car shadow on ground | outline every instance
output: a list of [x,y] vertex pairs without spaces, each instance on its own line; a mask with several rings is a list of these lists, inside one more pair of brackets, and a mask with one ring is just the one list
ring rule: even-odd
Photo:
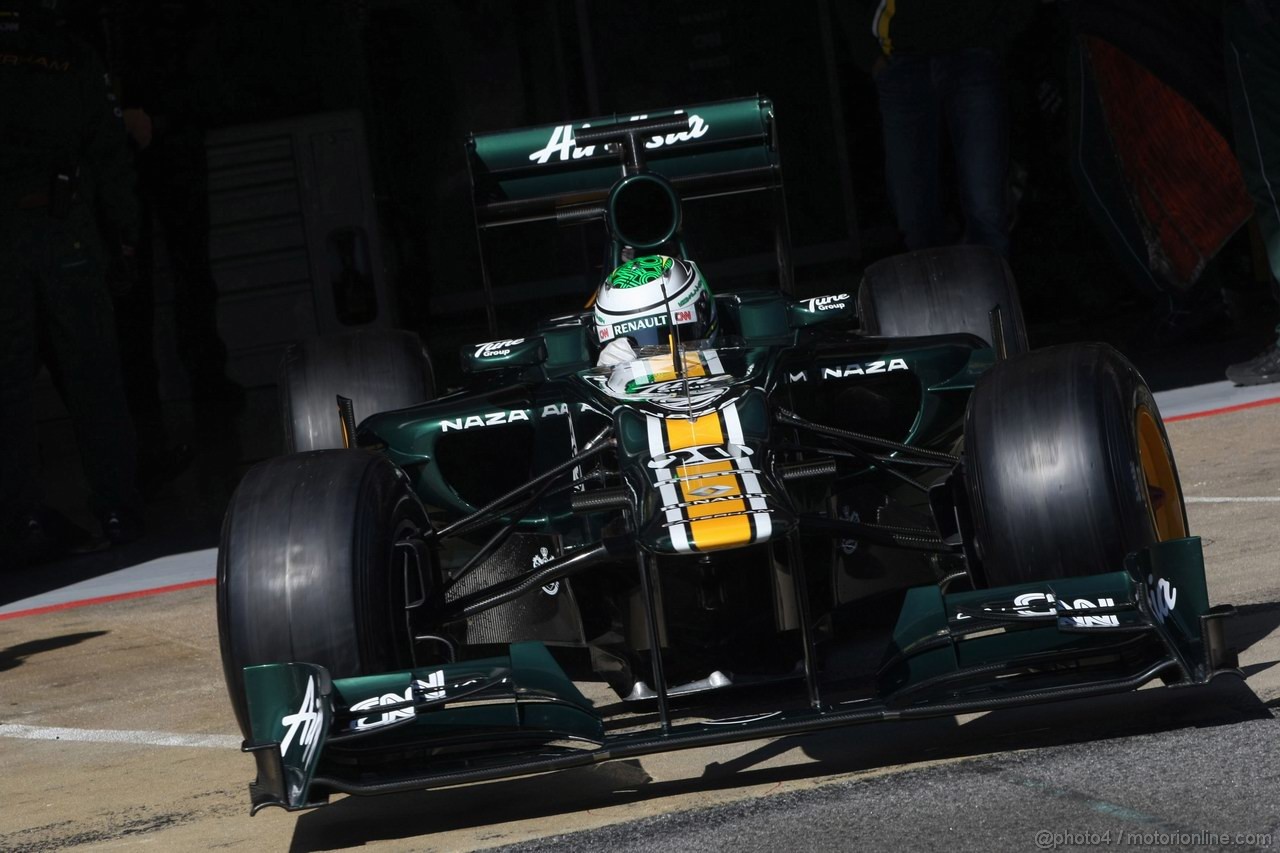
[[[687,777],[654,781],[641,760],[617,761],[545,775],[459,787],[367,798],[346,796],[323,808],[298,817],[291,851],[331,850],[364,845],[371,840],[400,839],[490,825],[494,842],[506,837],[502,824],[712,791],[795,782],[842,774],[873,774],[877,771],[1024,750],[1154,734],[1189,727],[1213,727],[1271,718],[1279,701],[1263,702],[1244,680],[1228,673],[1201,687],[1158,689],[978,714],[905,722],[869,724],[767,742],[744,754],[690,769]],[[1231,643],[1241,652],[1280,627],[1280,602],[1244,607],[1231,628]],[[1268,660],[1250,665],[1245,676],[1261,673],[1278,663]]]
[[38,654],[71,646],[106,635],[108,631],[88,631],[30,641],[0,649],[0,672],[10,671],[25,663],[31,657]]

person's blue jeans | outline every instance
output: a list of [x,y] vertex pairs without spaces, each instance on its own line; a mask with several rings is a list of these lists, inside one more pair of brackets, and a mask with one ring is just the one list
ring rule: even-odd
[[1245,4],[1227,4],[1224,8],[1225,61],[1237,156],[1246,185],[1255,205],[1255,216],[1262,236],[1272,275],[1272,293],[1280,301],[1280,18],[1260,21]]
[[1008,165],[1008,109],[1002,57],[993,50],[977,48],[937,55],[897,55],[875,76],[883,125],[886,176],[890,200],[908,248],[912,250],[947,244],[940,180],[940,153],[944,121],[953,145],[964,225],[963,243],[988,245],[1007,257],[1009,248],[1006,184]]

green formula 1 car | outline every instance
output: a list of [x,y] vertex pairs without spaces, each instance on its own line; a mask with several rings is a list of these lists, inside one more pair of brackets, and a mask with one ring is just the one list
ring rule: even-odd
[[[1187,687],[1236,670],[1223,633],[1230,607],[1210,607],[1199,540],[1189,536],[1181,489],[1158,409],[1139,373],[1111,347],[1089,343],[1028,351],[1016,290],[1003,259],[977,246],[929,250],[876,262],[849,291],[799,300],[788,295],[785,220],[777,230],[783,288],[715,295],[715,334],[688,340],[664,306],[658,342],[630,347],[624,359],[597,364],[605,332],[593,311],[550,319],[527,332],[465,348],[466,387],[434,400],[430,368],[415,335],[374,331],[296,346],[285,359],[281,388],[290,454],[261,464],[246,475],[227,511],[218,565],[219,628],[227,688],[257,771],[251,806],[317,807],[333,793],[376,794],[516,776],[675,749],[1133,690],[1154,679]],[[481,232],[526,219],[605,222],[615,263],[658,269],[685,258],[680,211],[688,198],[779,189],[771,105],[751,98],[629,120],[605,119],[473,137],[471,154]]]

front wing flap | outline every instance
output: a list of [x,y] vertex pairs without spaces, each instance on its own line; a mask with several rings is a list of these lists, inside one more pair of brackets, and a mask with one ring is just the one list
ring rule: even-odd
[[1194,537],[1163,542],[1129,556],[1122,571],[946,595],[936,587],[918,587],[908,591],[879,680],[880,691],[889,703],[903,706],[955,700],[957,695],[1007,694],[1041,681],[1065,686],[1096,680],[1109,664],[1112,677],[1136,673],[1164,660],[1160,676],[1170,683],[1204,683],[1219,671],[1235,669],[1234,654],[1226,647],[1222,621],[1233,613],[1232,607],[1209,607],[1200,538]]
[[334,680],[322,666],[305,663],[270,664],[245,668],[245,682],[253,738],[242,747],[256,757],[258,777],[250,787],[253,812],[271,804],[293,810],[322,805],[327,799],[327,790],[312,790],[318,771],[339,776],[351,773],[352,756],[416,751],[425,764],[438,755],[485,755],[497,747],[509,754],[531,749],[592,750],[604,744],[603,724],[590,703],[564,674],[541,643],[512,644],[507,656],[405,671]]

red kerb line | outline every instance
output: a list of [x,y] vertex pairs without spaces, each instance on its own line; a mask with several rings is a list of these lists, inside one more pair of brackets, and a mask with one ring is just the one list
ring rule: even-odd
[[159,587],[110,595],[59,603],[18,611],[0,614],[0,621],[27,616],[32,616],[87,606],[146,597],[216,584],[216,579],[208,578],[199,580]]
[[1213,416],[1272,405],[1280,404],[1280,397],[1274,397],[1265,399],[1229,406],[1197,412],[1194,412],[1162,418],[1167,423]]

